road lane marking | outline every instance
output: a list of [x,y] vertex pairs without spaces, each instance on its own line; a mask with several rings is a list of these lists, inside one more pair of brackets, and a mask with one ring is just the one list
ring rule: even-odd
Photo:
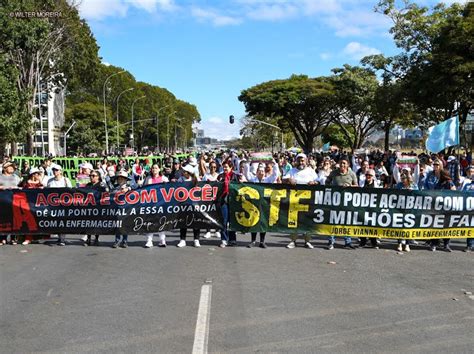
[[211,301],[212,285],[208,281],[202,286],[198,312],[195,333],[195,335],[192,353],[195,354],[203,354],[208,352],[209,323],[210,321],[210,305]]

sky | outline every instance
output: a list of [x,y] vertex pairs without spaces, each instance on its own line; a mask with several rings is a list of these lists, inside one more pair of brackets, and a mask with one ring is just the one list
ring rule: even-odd
[[[238,137],[240,128],[239,119],[245,115],[245,106],[237,99],[241,91],[266,81],[287,78],[294,74],[304,74],[311,77],[331,75],[331,69],[347,64],[356,65],[363,56],[380,53],[392,55],[398,52],[389,33],[391,20],[373,11],[377,0],[124,0],[81,0],[79,9],[81,16],[87,20],[100,47],[99,53],[103,62],[124,68],[133,74],[137,80],[168,89],[178,98],[196,105],[201,116],[200,128],[205,130],[205,135],[222,140]],[[431,6],[438,1],[420,0],[417,4]],[[232,125],[227,121],[230,114],[236,116],[236,124]],[[443,2],[450,4],[453,0]]]

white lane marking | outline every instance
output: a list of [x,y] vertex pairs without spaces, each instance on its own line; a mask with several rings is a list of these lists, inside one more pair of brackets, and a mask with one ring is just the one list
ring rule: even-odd
[[209,323],[210,321],[210,308],[212,288],[212,284],[206,284],[202,286],[197,319],[195,333],[195,335],[192,353],[195,354],[203,354],[208,352]]

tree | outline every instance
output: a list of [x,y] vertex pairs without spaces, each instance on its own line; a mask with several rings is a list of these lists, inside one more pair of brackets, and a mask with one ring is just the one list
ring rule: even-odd
[[404,88],[409,98],[420,112],[427,114],[434,123],[450,117],[456,112],[461,114],[461,123],[465,122],[468,112],[473,109],[473,101],[474,43],[474,6],[473,2],[467,2],[464,6],[456,3],[448,7],[442,4],[437,5],[431,10],[427,7],[420,6],[405,0],[402,8],[397,8],[394,0],[383,0],[378,3],[375,10],[388,16],[394,24],[391,29],[396,45],[402,49],[401,53],[387,60],[392,67],[392,74],[399,79],[403,79]]
[[5,55],[0,53],[0,156],[4,156],[6,143],[13,142],[19,137],[21,137],[25,135],[29,122],[29,118],[21,108],[22,97],[20,97],[15,85],[15,79],[17,75],[15,68],[6,64]]
[[312,151],[314,139],[324,131],[331,121],[334,107],[334,93],[332,84],[325,78],[309,78],[304,75],[293,75],[289,79],[269,81],[242,91],[239,100],[244,103],[247,114],[251,117],[258,115],[277,118],[279,126],[283,129],[288,129],[292,131],[297,141],[306,152]]
[[[350,143],[353,139],[354,134],[352,131],[353,128],[349,126],[345,128],[344,132],[339,124],[331,123],[327,128],[321,136],[322,142],[324,144],[329,142],[331,146],[332,145],[336,145],[340,148],[352,148],[352,144]],[[347,138],[347,134],[350,134],[350,139]]]
[[104,132],[103,117],[103,107],[101,104],[92,102],[83,102],[68,105],[65,112],[67,125],[70,126],[71,122],[76,120],[76,125],[70,132],[67,141],[67,147],[68,153],[84,153],[86,154],[99,152],[103,145]]
[[[12,65],[16,70],[16,76],[15,81],[19,97],[29,97],[24,103],[27,114],[32,118],[35,97],[39,81],[63,88],[69,85],[71,89],[78,86],[83,82],[89,82],[93,80],[99,60],[98,55],[98,47],[86,22],[80,19],[77,9],[65,0],[26,0],[20,1],[0,0],[0,51],[6,57],[7,65]],[[52,17],[41,17],[17,18],[8,14],[13,13],[36,12],[45,8],[52,12],[59,12],[62,16]],[[32,133],[30,124],[27,139],[27,152],[31,155],[33,146]]]
[[343,68],[336,68],[332,70],[334,74],[331,78],[336,94],[335,122],[339,125],[341,131],[344,135],[348,142],[349,147],[353,150],[358,149],[362,146],[366,139],[376,128],[377,122],[374,118],[376,114],[375,103],[375,94],[379,85],[375,74],[372,70],[355,66],[355,67],[346,64]]

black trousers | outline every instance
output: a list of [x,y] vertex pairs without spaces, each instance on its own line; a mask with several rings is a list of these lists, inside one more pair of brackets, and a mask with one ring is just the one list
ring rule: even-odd
[[[193,235],[195,240],[199,240],[200,236],[200,229],[193,229]],[[181,240],[185,240],[186,238],[187,229],[180,229],[180,238]]]

